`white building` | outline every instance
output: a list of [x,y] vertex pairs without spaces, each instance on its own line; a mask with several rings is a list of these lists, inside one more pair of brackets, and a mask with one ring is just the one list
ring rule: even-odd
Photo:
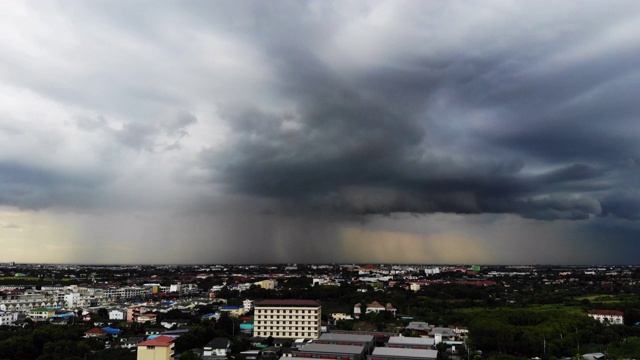
[[120,310],[115,309],[108,311],[109,320],[125,320],[125,312]]
[[611,324],[623,324],[623,317],[624,313],[620,311],[610,310],[593,310],[588,313],[588,316],[594,318],[602,323]]
[[254,304],[254,301],[249,299],[245,299],[243,302],[243,306],[245,313],[246,313],[250,312],[253,308]]
[[270,336],[277,338],[308,338],[315,339],[319,337],[321,329],[321,307],[318,302],[311,300],[266,300],[255,303],[254,322],[254,336],[257,336],[266,338]]
[[434,268],[428,268],[424,270],[425,274],[426,276],[438,274],[440,273],[440,268],[436,268],[438,267]]
[[78,304],[79,297],[80,299],[80,294],[76,292],[76,293],[65,294],[63,298],[64,299],[65,307],[68,308],[72,309],[76,307],[76,306],[80,306]]
[[5,325],[12,325],[17,321],[18,317],[18,313],[16,312],[9,312],[1,310],[0,311],[0,326]]
[[227,359],[227,354],[230,350],[230,340],[226,338],[222,337],[217,337],[212,340],[204,346],[203,357],[207,358],[210,357],[214,357],[223,359]]

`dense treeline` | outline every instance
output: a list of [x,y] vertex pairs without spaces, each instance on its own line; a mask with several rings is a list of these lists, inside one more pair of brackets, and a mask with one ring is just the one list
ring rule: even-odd
[[46,324],[32,328],[8,327],[0,327],[0,359],[40,359],[44,360],[65,358],[66,359],[84,359],[94,350],[100,350],[104,348],[104,344],[98,340],[92,339],[80,339],[89,326],[83,324],[63,326]]

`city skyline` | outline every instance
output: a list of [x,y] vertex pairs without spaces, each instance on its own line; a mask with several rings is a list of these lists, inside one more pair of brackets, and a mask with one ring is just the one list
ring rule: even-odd
[[313,263],[538,264],[638,264],[635,255],[640,249],[640,106],[634,99],[640,88],[640,7],[633,1],[560,2],[311,1],[181,2],[26,1],[7,4],[0,18],[0,142],[0,262],[115,264]]

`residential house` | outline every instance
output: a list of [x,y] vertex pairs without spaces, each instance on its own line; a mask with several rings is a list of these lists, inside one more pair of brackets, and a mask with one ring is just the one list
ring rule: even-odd
[[375,301],[371,302],[373,303],[368,304],[366,308],[365,313],[369,313],[373,312],[378,313],[386,311],[390,312],[395,316],[397,310],[390,304],[392,303],[388,303],[384,306],[382,306],[379,302]]
[[223,337],[217,337],[209,342],[204,346],[203,359],[226,359],[228,354],[230,350],[230,339]]
[[131,349],[132,348],[136,348],[138,344],[144,341],[144,337],[140,336],[131,336],[129,337],[123,337],[119,339],[119,344],[118,342],[119,347],[123,348],[127,348]]
[[108,334],[109,334],[106,330],[96,327],[85,332],[84,335],[85,338],[96,338],[103,339],[107,338]]
[[152,313],[145,313],[139,315],[136,320],[137,323],[143,323],[156,324],[157,319],[157,315]]
[[593,318],[599,321],[604,324],[623,324],[624,318],[624,313],[620,311],[610,310],[593,310],[588,312],[588,316]]
[[184,326],[188,325],[189,321],[190,320],[182,319],[166,319],[161,322],[162,326],[168,329],[170,329],[174,327]]

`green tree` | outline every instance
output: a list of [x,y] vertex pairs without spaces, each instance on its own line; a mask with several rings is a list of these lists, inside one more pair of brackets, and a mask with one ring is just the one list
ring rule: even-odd
[[109,317],[108,310],[105,308],[101,308],[97,311],[97,315],[101,318],[104,319],[108,319]]
[[189,350],[181,354],[180,355],[180,359],[183,360],[201,360],[202,358],[200,355],[191,350]]

